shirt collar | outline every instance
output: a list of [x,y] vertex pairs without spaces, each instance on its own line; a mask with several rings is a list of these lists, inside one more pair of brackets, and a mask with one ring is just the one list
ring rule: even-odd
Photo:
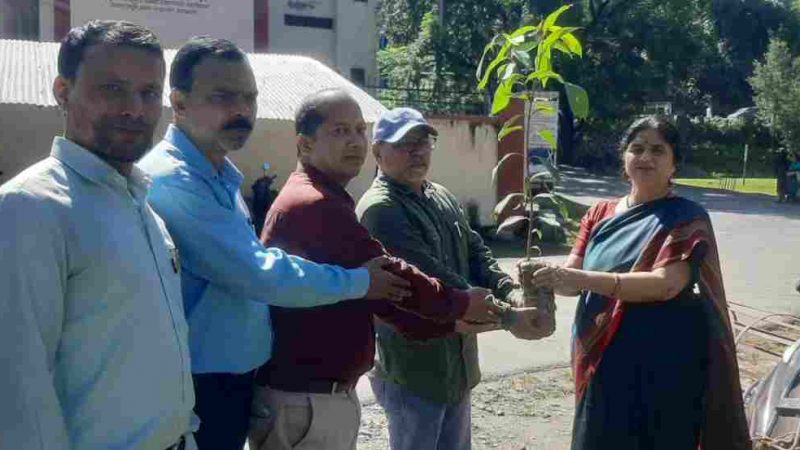
[[355,201],[348,191],[340,184],[336,182],[330,177],[320,170],[310,164],[302,164],[296,173],[303,174],[313,184],[338,197],[355,207]]
[[[395,191],[403,194],[408,196],[419,197],[421,196],[411,188],[405,184],[399,182],[381,172],[378,173],[377,181],[386,185],[391,189]],[[425,180],[423,184],[422,189],[423,194],[427,194],[432,184],[429,181]]]
[[130,192],[138,201],[145,198],[151,181],[143,171],[134,165],[130,175],[126,177],[89,150],[66,138],[58,136],[54,138],[51,150],[51,156],[57,159],[86,178],[97,184],[106,185],[116,189]]
[[188,165],[197,170],[204,176],[211,179],[221,178],[233,184],[237,187],[241,186],[244,180],[244,176],[226,156],[222,169],[218,171],[214,166],[194,144],[182,130],[173,124],[170,124],[163,139],[180,150],[182,158]]

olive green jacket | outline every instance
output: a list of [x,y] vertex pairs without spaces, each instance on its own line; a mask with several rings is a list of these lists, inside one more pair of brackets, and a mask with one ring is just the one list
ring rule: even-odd
[[[384,245],[391,255],[399,257],[450,286],[463,289],[473,286],[485,287],[492,290],[497,298],[505,300],[516,286],[511,277],[502,271],[478,233],[472,230],[461,206],[450,192],[438,184],[426,182],[421,195],[383,175],[379,175],[357,205],[356,212],[362,224]],[[409,340],[386,324],[378,322],[376,326],[379,360],[376,365],[375,374],[389,381],[402,385],[419,396],[441,403],[456,403],[481,380],[476,336],[454,333],[449,336],[422,341]]]

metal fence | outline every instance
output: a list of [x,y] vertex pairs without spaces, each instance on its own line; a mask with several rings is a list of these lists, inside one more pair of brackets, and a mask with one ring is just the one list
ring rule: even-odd
[[393,88],[375,86],[367,86],[363,88],[388,108],[403,106],[411,107],[428,114],[437,114],[442,113],[472,115],[489,115],[488,97],[474,92],[466,92],[428,89]]

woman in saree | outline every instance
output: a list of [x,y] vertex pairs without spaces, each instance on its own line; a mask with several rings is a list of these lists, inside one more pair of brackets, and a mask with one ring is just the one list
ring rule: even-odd
[[600,202],[589,210],[581,222],[581,229],[574,249],[563,267],[548,266],[534,273],[533,283],[554,288],[560,295],[580,295],[573,331],[572,362],[576,386],[576,409],[573,432],[572,450],[731,450],[750,449],[735,352],[713,230],[707,213],[701,205],[672,193],[672,182],[680,156],[678,132],[668,120],[652,115],[633,122],[620,142],[625,176],[632,188],[624,198]]

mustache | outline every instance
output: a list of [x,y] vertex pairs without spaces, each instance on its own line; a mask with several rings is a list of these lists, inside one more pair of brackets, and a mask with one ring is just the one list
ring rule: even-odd
[[244,118],[240,118],[230,122],[223,127],[224,130],[245,130],[252,131],[253,127],[253,123],[249,120]]
[[146,131],[154,127],[152,126],[153,125],[142,119],[122,118],[108,120],[105,125],[112,128],[120,128],[125,130],[136,131]]

